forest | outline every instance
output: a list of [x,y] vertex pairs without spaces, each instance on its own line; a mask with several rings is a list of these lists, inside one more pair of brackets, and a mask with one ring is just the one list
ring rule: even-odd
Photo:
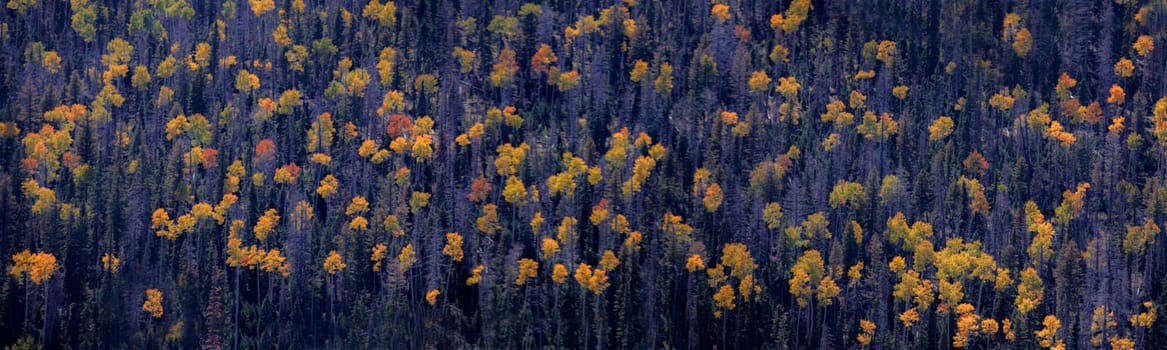
[[937,1],[685,0],[4,0],[0,13],[0,268],[0,345],[6,349],[457,349],[461,348],[808,349],[1165,349],[1167,344],[1167,227],[1167,0],[959,0]]

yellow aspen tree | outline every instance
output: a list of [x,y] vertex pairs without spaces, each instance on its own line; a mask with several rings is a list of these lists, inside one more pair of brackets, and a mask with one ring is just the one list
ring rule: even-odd
[[863,346],[868,346],[874,338],[875,331],[877,327],[875,323],[868,320],[863,319],[859,321],[860,325],[861,333],[856,336],[856,340]]
[[620,261],[616,256],[612,250],[605,250],[599,263],[600,269],[606,271],[612,271],[620,265]]
[[[375,273],[381,271],[382,261],[385,258],[388,247],[384,243],[379,243],[372,248],[370,259],[373,263],[372,269]],[[328,269],[327,259],[325,268]]]
[[598,226],[606,220],[607,220],[610,214],[609,205],[607,199],[601,199],[599,203],[591,208],[591,213],[589,216],[589,220],[594,226]]
[[789,280],[790,292],[796,296],[796,299],[800,307],[805,307],[809,305],[810,298],[813,292],[812,285],[813,281],[821,281],[825,271],[821,254],[816,250],[808,250],[799,257],[792,268],[794,276]]
[[904,312],[899,315],[898,318],[904,326],[906,328],[911,328],[915,323],[919,321],[919,314],[916,308],[910,308]]
[[442,250],[443,254],[450,257],[452,261],[461,262],[464,258],[462,246],[463,244],[463,236],[456,232],[446,233],[446,243]]
[[546,237],[542,239],[541,245],[542,259],[546,260],[551,258],[560,252],[560,246],[556,240],[552,238]]
[[1061,327],[1061,322],[1055,315],[1046,315],[1042,323],[1043,328],[1034,332],[1040,346],[1044,348],[1060,348],[1064,346],[1063,341],[1056,338]]
[[14,277],[19,278],[23,275],[26,275],[30,281],[37,285],[39,285],[52,276],[57,269],[57,262],[56,258],[53,254],[43,252],[31,253],[28,249],[12,255],[13,265],[9,269],[9,274]]
[[553,266],[552,279],[555,283],[561,284],[565,282],[569,274],[565,266],[558,263]]
[[795,77],[791,76],[779,78],[779,83],[775,90],[784,96],[788,100],[797,100],[799,90],[801,86]]
[[[802,22],[807,18],[812,5],[810,0],[793,0],[789,5],[789,6],[780,19],[778,27],[779,25],[785,33],[790,33],[797,29]],[[772,16],[771,21],[771,26],[774,26],[775,22]]]
[[1126,78],[1132,76],[1135,68],[1132,61],[1125,56],[1117,61],[1114,65],[1114,73],[1119,77]]
[[537,261],[527,258],[523,258],[518,261],[518,273],[515,281],[515,285],[521,286],[526,284],[528,279],[537,277],[539,263]]
[[370,0],[363,9],[362,16],[376,21],[380,26],[387,27],[391,27],[397,23],[397,16],[396,18],[397,7],[393,1],[387,1],[384,3],[378,0]]
[[347,264],[344,263],[342,258],[340,254],[335,250],[331,250],[328,255],[325,259],[323,263],[323,267],[326,272],[331,275],[334,275],[338,272],[346,268]]
[[441,294],[439,290],[437,289],[431,289],[426,293],[425,298],[428,304],[431,305],[435,305],[437,301],[437,297]]
[[659,73],[653,83],[656,92],[666,95],[670,94],[674,86],[673,79],[673,74],[674,68],[667,62],[663,62],[659,68]]
[[476,228],[480,231],[489,235],[491,235],[501,229],[497,213],[497,204],[489,203],[484,205],[482,209],[483,213],[482,215],[476,219]]
[[503,49],[497,57],[497,61],[493,66],[489,77],[492,86],[497,87],[508,87],[514,82],[514,78],[519,68],[515,60],[516,52],[510,49]]
[[278,215],[276,210],[273,208],[267,210],[257,221],[253,229],[255,236],[258,240],[263,241],[273,232],[278,224],[281,217]]
[[146,299],[142,306],[142,310],[148,313],[155,318],[161,318],[164,312],[162,304],[162,299],[163,297],[162,292],[157,289],[150,288],[146,290]]
[[1147,35],[1140,35],[1132,45],[1132,47],[1140,57],[1146,57],[1154,48],[1154,42],[1152,37]]
[[702,258],[699,254],[692,254],[687,258],[686,263],[686,269],[690,272],[694,272],[698,270],[702,270],[705,269],[705,264]]
[[823,307],[832,305],[836,296],[840,293],[840,289],[833,279],[830,275],[825,275],[820,281],[817,287],[816,299],[820,307]]
[[411,195],[409,202],[411,213],[417,214],[420,209],[428,206],[431,197],[430,193],[425,192],[414,191]]
[[928,128],[929,132],[929,139],[933,141],[942,140],[947,137],[952,133],[954,126],[953,118],[946,116],[940,116],[932,122]]
[[972,336],[975,336],[980,327],[980,316],[974,313],[975,307],[967,303],[961,303],[955,307],[958,318],[956,323],[957,329],[953,337],[953,347],[964,348],[968,346]]
[[113,273],[117,273],[119,269],[121,264],[121,260],[117,257],[111,253],[105,253],[101,259],[103,270],[109,271]]
[[339,185],[339,181],[332,174],[328,174],[321,180],[319,186],[316,190],[316,193],[322,197],[328,198],[337,193]]
[[892,92],[893,96],[900,100],[906,99],[908,91],[909,91],[909,87],[904,85],[898,85],[893,88]]
[[732,310],[737,307],[734,302],[735,298],[735,292],[733,287],[727,284],[728,285],[722,285],[713,296],[715,302],[715,306],[719,309],[714,312],[715,318],[719,318],[722,314],[722,310]]
[[511,176],[507,178],[503,193],[504,198],[507,202],[520,207],[526,204],[527,202],[528,193],[526,187],[523,183],[522,180],[514,176]]
[[748,81],[748,86],[751,92],[764,92],[768,90],[772,81],[772,80],[765,71],[754,71]]
[[622,246],[625,250],[626,255],[627,253],[638,252],[640,249],[640,244],[643,239],[643,235],[638,231],[632,231],[628,233]]
[[1023,316],[1037,307],[1041,302],[1043,298],[1044,290],[1043,282],[1035,269],[1031,267],[1024,269],[1020,274],[1021,281],[1017,286],[1017,294],[1015,300],[1015,304],[1019,313]]
[[720,185],[716,183],[712,183],[705,191],[702,202],[707,212],[715,212],[720,206],[723,200],[724,196]]
[[1146,301],[1141,304],[1147,310],[1133,315],[1130,318],[1130,322],[1132,326],[1144,328],[1150,328],[1155,322],[1157,318],[1157,309],[1151,301]]
[[401,250],[397,258],[400,271],[404,272],[409,270],[417,261],[416,253],[411,243],[407,243]]
[[476,284],[480,282],[482,277],[482,274],[485,268],[484,265],[478,265],[472,269],[471,273],[471,277],[468,277],[465,283],[468,287]]

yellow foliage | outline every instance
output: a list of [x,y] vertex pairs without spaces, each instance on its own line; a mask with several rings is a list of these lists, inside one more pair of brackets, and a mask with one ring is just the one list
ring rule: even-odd
[[566,268],[563,264],[558,264],[558,263],[553,266],[552,279],[555,283],[559,283],[561,284],[565,282],[569,274]]
[[1016,54],[1022,57],[1026,56],[1033,46],[1033,38],[1028,28],[1022,28],[1014,35],[1014,40],[1011,46]]
[[[775,44],[771,50],[768,56],[773,63],[784,62],[789,62],[789,50],[784,46],[780,44]],[[774,16],[780,16],[779,14]]]
[[840,289],[834,281],[835,280],[828,275],[822,278],[817,288],[816,298],[818,302],[819,306],[827,306],[832,305],[835,297],[840,293]]
[[954,126],[953,119],[947,116],[940,116],[932,122],[928,128],[929,132],[929,140],[935,141],[944,139],[952,133]]
[[609,250],[605,250],[600,261],[599,265],[601,270],[608,271],[612,271],[620,265],[620,261],[615,255],[613,251]]
[[452,261],[458,262],[462,261],[464,257],[462,248],[463,242],[463,236],[456,232],[446,233],[446,243],[442,251],[444,255],[450,256]]
[[1107,99],[1107,104],[1113,104],[1120,105],[1125,102],[1126,95],[1125,91],[1122,87],[1117,84],[1113,84],[1109,89],[1109,95]]
[[718,291],[713,296],[714,301],[717,308],[728,310],[733,310],[736,306],[734,302],[735,296],[735,292],[733,287],[727,284],[720,287]]
[[332,175],[330,174],[325,176],[320,182],[320,184],[316,191],[316,193],[325,198],[331,197],[333,195],[337,192],[339,185],[339,181]]
[[37,285],[39,285],[53,275],[57,269],[57,263],[56,258],[53,254],[43,252],[31,253],[28,249],[12,255],[13,264],[9,269],[9,274],[14,277],[20,278],[22,274],[26,274],[30,281]]
[[916,308],[912,308],[900,314],[898,318],[903,324],[907,328],[912,327],[915,323],[919,321],[919,315]]
[[878,43],[876,58],[877,60],[883,62],[885,66],[890,67],[894,63],[895,57],[897,54],[897,50],[896,41],[884,40]]
[[1133,62],[1129,59],[1124,57],[1118,60],[1114,65],[1114,71],[1117,76],[1125,78],[1133,75],[1134,68]]
[[525,284],[528,278],[533,278],[537,277],[538,267],[539,265],[537,261],[527,258],[523,258],[518,261],[518,273],[514,284],[521,286]]
[[858,282],[862,276],[862,272],[865,266],[862,260],[853,265],[849,268],[847,274],[850,280],[849,279],[848,287],[854,287]]
[[1034,332],[1040,346],[1046,348],[1052,348],[1061,343],[1061,340],[1057,340],[1057,334],[1061,326],[1061,321],[1057,319],[1057,317],[1053,315],[1046,315],[1042,323],[1043,328]]
[[371,19],[376,20],[378,24],[384,27],[390,27],[396,24],[397,20],[396,13],[397,7],[393,1],[387,1],[383,4],[378,0],[370,0],[367,5],[363,8],[362,16]]
[[642,60],[638,60],[634,62],[633,67],[630,72],[630,77],[631,81],[636,82],[640,82],[645,79],[648,75],[648,63]]
[[429,305],[435,305],[437,301],[437,297],[441,294],[439,290],[435,289],[431,289],[426,293],[425,298],[426,300]]
[[492,86],[497,87],[508,87],[514,80],[515,75],[519,68],[515,61],[515,52],[510,49],[503,49],[499,54],[496,62],[493,66],[489,77]]
[[345,215],[351,215],[364,213],[368,211],[368,207],[369,203],[363,196],[354,196],[345,211]]
[[[1113,335],[1107,339],[1110,345],[1112,350],[1132,350],[1136,349],[1135,341],[1129,338],[1124,337],[1120,337],[1116,335]],[[1060,342],[1056,345],[1061,345],[1061,340]]]
[[[1132,47],[1140,57],[1146,57],[1154,48],[1154,42],[1152,37],[1147,35],[1140,35],[1132,46]],[[46,55],[46,63],[47,61],[47,57]]]
[[789,281],[790,290],[791,294],[794,294],[800,307],[805,307],[809,305],[809,300],[813,292],[811,283],[814,281],[821,281],[824,275],[825,271],[823,260],[819,251],[811,249],[805,252],[799,257],[792,268],[793,276]]
[[[792,0],[784,15],[784,20],[779,21],[784,32],[789,33],[793,32],[808,16],[809,11],[812,7],[810,0]],[[772,27],[774,25],[774,21],[772,17],[771,22]]]
[[833,208],[837,208],[841,206],[849,206],[854,207],[861,206],[866,200],[866,193],[861,183],[856,182],[852,182],[840,180],[833,188],[829,196],[829,205]]
[[899,99],[902,100],[906,99],[908,91],[909,91],[909,87],[904,85],[898,85],[900,86],[895,86],[892,91],[893,96],[894,96]]
[[348,226],[350,230],[359,231],[368,230],[368,220],[363,216],[356,216],[350,221]]
[[264,215],[259,218],[256,223],[253,230],[255,235],[258,240],[263,241],[274,231],[279,222],[280,218],[276,210],[273,208],[265,211]]
[[552,257],[556,254],[560,252],[560,247],[558,243],[555,239],[546,237],[542,239],[541,247],[542,257],[544,260],[548,259]]
[[387,245],[379,243],[372,248],[370,260],[374,262],[372,269],[375,273],[376,272],[380,271],[382,265],[381,262],[385,258],[387,249]]
[[[376,66],[382,86],[389,86],[393,80],[393,69],[396,63],[396,57],[397,51],[391,47],[385,47],[380,52],[378,62]],[[469,56],[471,61],[473,61],[473,53],[471,52]]]
[[1002,89],[1001,91],[991,96],[988,102],[992,106],[1002,111],[1006,111],[1011,109],[1014,106],[1015,98],[1009,94],[1011,93],[1006,89]]
[[763,92],[767,90],[771,84],[772,80],[765,71],[754,71],[748,81],[748,85],[751,92]]
[[503,190],[503,195],[506,201],[517,206],[523,206],[527,201],[527,197],[528,193],[525,186],[521,180],[516,177],[512,176],[506,180],[506,184]]
[[763,221],[767,224],[767,228],[772,230],[781,227],[781,221],[783,217],[782,206],[777,202],[771,202],[766,204],[763,210]]
[[149,313],[153,318],[161,318],[164,312],[162,304],[162,300],[163,296],[161,291],[152,288],[146,290],[146,300],[142,306],[142,310]]
[[713,183],[705,191],[702,201],[707,212],[715,212],[721,204],[724,196],[721,187],[717,183]]
[[274,9],[275,5],[273,0],[248,0],[252,11],[255,16],[260,16]]
[[472,269],[471,277],[468,277],[465,283],[468,287],[476,284],[480,282],[482,277],[482,273],[484,270],[484,265],[478,265]]
[[1022,271],[1020,275],[1021,283],[1017,285],[1017,294],[1015,300],[1015,304],[1019,313],[1024,315],[1036,308],[1042,301],[1044,290],[1043,283],[1035,268],[1029,267]]
[[857,334],[856,339],[862,346],[866,346],[870,344],[874,337],[874,333],[877,327],[875,323],[868,320],[862,319],[859,322],[860,328],[862,331],[858,336]]
[[640,250],[640,244],[643,238],[642,234],[638,231],[630,231],[624,241],[623,246],[628,252],[634,252]]
[[800,88],[800,84],[794,76],[790,76],[788,77],[780,77],[778,86],[776,87],[776,91],[783,95],[787,100],[797,100],[798,94]]
[[967,347],[971,336],[975,335],[975,332],[979,330],[980,324],[979,320],[980,316],[973,313],[975,309],[971,304],[963,303],[956,307],[956,311],[959,316],[956,323],[957,329],[953,337],[953,347]]
[[655,90],[659,93],[666,95],[670,93],[673,88],[673,67],[668,63],[661,63],[659,70],[659,74],[653,83]]
[[478,230],[490,235],[498,231],[501,227],[497,214],[497,205],[491,203],[483,205],[483,215],[477,218],[476,223],[476,227]]
[[593,292],[593,294],[598,295],[602,294],[605,289],[610,285],[606,272],[601,269],[593,269],[590,265],[581,262],[577,268],[574,277],[579,284],[586,289]]
[[103,269],[114,273],[118,272],[121,264],[121,260],[111,253],[107,253],[103,255],[101,260]]
[[476,58],[476,54],[472,51],[464,49],[460,47],[455,47],[453,51],[453,57],[459,62],[460,72],[464,74],[472,71],[474,67],[474,62]]
[[1151,301],[1145,301],[1142,305],[1148,310],[1143,312],[1132,315],[1130,318],[1131,325],[1136,327],[1149,328],[1154,324],[1157,318],[1157,310]]
[[411,243],[407,243],[401,250],[397,257],[399,269],[403,272],[409,270],[417,261],[416,253]]
[[720,23],[724,23],[729,20],[730,16],[729,10],[729,6],[724,4],[714,4],[711,9],[711,13]]
[[[328,255],[325,259],[323,263],[323,267],[326,272],[331,275],[334,275],[338,272],[346,268],[347,264],[343,262],[342,256],[335,250],[331,250]],[[376,256],[376,248],[374,248],[374,256]]]

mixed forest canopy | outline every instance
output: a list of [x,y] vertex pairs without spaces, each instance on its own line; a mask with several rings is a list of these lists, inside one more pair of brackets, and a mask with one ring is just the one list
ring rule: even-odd
[[0,346],[19,348],[339,348],[1165,349],[1167,343],[1167,121],[1167,0],[748,1],[742,0],[493,0],[4,0],[0,13],[0,251]]

